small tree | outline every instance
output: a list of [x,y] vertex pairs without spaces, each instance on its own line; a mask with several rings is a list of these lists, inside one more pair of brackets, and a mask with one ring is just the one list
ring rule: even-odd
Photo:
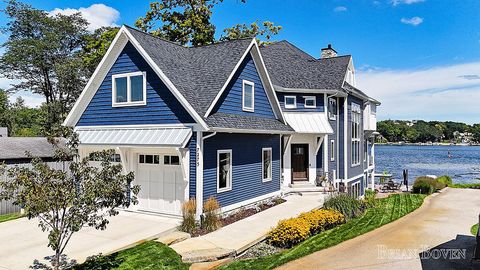
[[[114,150],[107,150],[95,153],[95,159],[103,161],[99,167],[90,166],[88,158],[80,159],[77,153],[78,140],[76,135],[71,132],[70,139],[64,146],[59,148],[61,141],[57,139],[50,139],[57,149],[55,159],[60,162],[67,162],[69,170],[54,169],[38,158],[34,158],[30,167],[14,167],[6,171],[10,180],[0,182],[0,200],[13,200],[14,204],[23,207],[26,215],[30,219],[37,217],[39,221],[39,227],[44,231],[48,232],[48,245],[55,253],[51,262],[54,269],[60,269],[60,260],[64,250],[73,234],[78,231],[84,226],[89,226],[97,229],[104,230],[109,222],[107,218],[118,214],[117,207],[127,207],[132,203],[136,204],[139,186],[130,186],[135,177],[132,172],[126,174],[122,173],[122,166],[118,164],[113,164],[109,161]],[[4,172],[5,166],[0,171],[0,173]]]

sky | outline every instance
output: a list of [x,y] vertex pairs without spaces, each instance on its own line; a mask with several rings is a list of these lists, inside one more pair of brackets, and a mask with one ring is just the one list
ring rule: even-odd
[[[382,105],[378,109],[378,119],[402,119],[447,120],[471,123],[480,123],[480,38],[480,0],[324,0],[320,1],[308,0],[247,0],[246,4],[238,0],[225,0],[214,8],[212,22],[217,26],[217,38],[224,28],[240,23],[269,20],[284,28],[273,40],[287,40],[314,56],[319,57],[321,48],[331,43],[340,55],[351,54],[355,65],[357,86],[371,96],[381,101]],[[90,30],[103,26],[128,24],[132,26],[137,18],[144,15],[149,7],[149,1],[118,1],[108,0],[87,1],[44,0],[40,1],[25,1],[35,7],[51,12],[69,14],[80,11],[91,24]],[[30,106],[37,106],[43,101],[41,97],[25,93],[19,93]],[[0,78],[0,87],[8,87],[10,81]],[[7,21],[4,15],[0,13],[0,26],[5,25]],[[3,35],[0,39],[1,44],[7,37]]]

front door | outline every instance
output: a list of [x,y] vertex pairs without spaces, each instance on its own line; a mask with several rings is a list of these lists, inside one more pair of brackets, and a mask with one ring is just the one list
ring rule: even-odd
[[291,152],[292,174],[292,181],[308,181],[308,162],[309,164],[308,155],[308,148],[309,150],[308,144],[291,144]]

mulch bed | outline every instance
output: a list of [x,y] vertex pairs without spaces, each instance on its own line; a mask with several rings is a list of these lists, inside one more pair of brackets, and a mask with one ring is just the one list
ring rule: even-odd
[[[220,220],[221,227],[223,227],[243,219],[270,208],[280,204],[287,201],[281,198],[276,198],[272,200],[255,206],[247,208],[241,209],[233,213],[223,217]],[[210,232],[202,228],[198,228],[189,234],[193,237],[201,236]]]

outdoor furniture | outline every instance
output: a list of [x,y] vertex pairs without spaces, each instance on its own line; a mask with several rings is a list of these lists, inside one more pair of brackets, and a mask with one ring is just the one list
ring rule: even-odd
[[396,191],[400,190],[401,184],[401,183],[394,182],[393,180],[389,180],[381,187],[381,191],[384,192]]

